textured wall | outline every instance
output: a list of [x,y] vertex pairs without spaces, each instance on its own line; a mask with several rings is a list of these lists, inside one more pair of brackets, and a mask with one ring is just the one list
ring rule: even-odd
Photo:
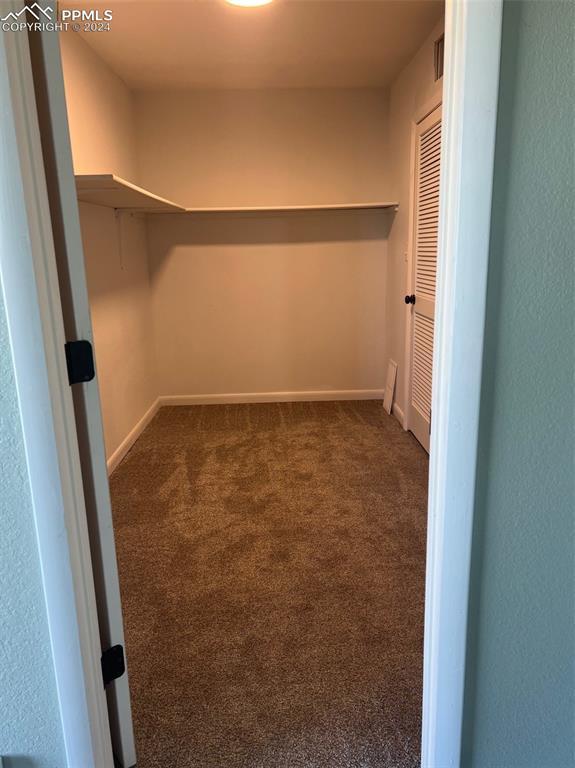
[[61,768],[66,764],[42,583],[39,558],[12,362],[2,295],[0,290],[0,755],[4,757],[4,768]]
[[464,764],[480,768],[568,768],[575,764],[574,701],[574,516],[574,338],[573,251],[575,239],[573,209],[573,102],[573,34],[575,5],[557,2],[506,2],[504,8],[503,49],[497,139],[492,239],[488,293],[488,320],[481,425],[481,444],[474,553]]

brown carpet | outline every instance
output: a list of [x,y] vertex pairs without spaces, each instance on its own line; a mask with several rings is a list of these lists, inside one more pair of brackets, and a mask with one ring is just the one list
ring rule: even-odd
[[111,482],[139,768],[405,768],[419,765],[427,466],[426,452],[374,401],[162,408],[112,477]]

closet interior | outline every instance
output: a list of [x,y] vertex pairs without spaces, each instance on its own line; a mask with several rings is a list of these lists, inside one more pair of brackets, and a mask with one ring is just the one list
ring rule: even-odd
[[[438,91],[437,44],[443,32],[442,2],[276,0],[262,7],[238,7],[221,0],[198,2],[114,3],[110,31],[65,31],[60,44],[113,511],[138,766],[416,766],[419,760],[427,475],[427,454],[404,427],[410,389],[406,379],[408,258],[413,224],[414,122],[417,112]],[[398,364],[391,416],[382,406],[390,360]]]

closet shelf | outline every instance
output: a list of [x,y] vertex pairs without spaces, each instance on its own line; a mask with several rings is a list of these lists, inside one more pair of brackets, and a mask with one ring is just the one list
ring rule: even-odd
[[126,209],[142,212],[185,212],[186,208],[156,195],[113,174],[103,174],[101,175],[76,175],[76,188],[79,201],[117,209]]
[[276,206],[204,207],[186,208],[156,195],[113,174],[104,174],[100,175],[76,175],[76,188],[79,201],[117,209],[125,209],[134,211],[154,213],[167,213],[174,212],[196,214],[274,213],[326,211],[379,210],[399,208],[397,202],[370,201],[372,202]]
[[190,208],[186,209],[188,213],[196,214],[239,213],[282,213],[314,211],[339,211],[388,209],[393,208],[397,209],[399,203],[393,202],[366,202],[363,203],[312,204],[308,205],[264,206],[215,207],[199,208]]

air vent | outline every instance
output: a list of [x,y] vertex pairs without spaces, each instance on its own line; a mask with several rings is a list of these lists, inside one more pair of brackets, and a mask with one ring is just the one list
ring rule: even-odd
[[434,46],[434,59],[435,81],[437,81],[443,76],[444,64],[444,34],[439,39],[435,41]]

